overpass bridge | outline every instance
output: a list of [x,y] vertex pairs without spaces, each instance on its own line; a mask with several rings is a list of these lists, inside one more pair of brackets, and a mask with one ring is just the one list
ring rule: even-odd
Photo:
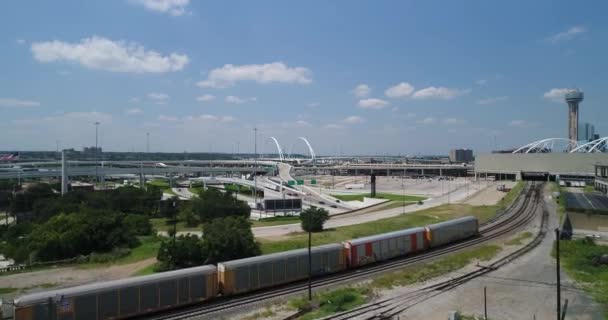
[[364,164],[350,164],[326,166],[314,167],[297,167],[293,169],[304,171],[308,174],[348,175],[365,175],[373,173],[380,175],[384,175],[388,176],[395,175],[409,175],[413,174],[424,175],[442,175],[465,176],[474,172],[474,166],[469,164],[400,164],[378,163],[366,163]]

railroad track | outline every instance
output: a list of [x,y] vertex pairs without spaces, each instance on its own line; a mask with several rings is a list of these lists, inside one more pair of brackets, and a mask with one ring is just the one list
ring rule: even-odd
[[[498,260],[487,266],[481,267],[473,271],[448,280],[431,285],[396,297],[384,299],[338,314],[322,318],[325,320],[336,319],[334,320],[353,319],[367,320],[380,319],[391,319],[403,312],[420,303],[457,287],[460,285],[493,271],[528,252],[540,244],[547,234],[548,212],[542,203],[542,194],[539,189],[535,191],[535,204],[531,211],[535,212],[540,204],[542,208],[541,228],[534,239],[523,247]],[[534,218],[534,214],[526,217],[523,221],[527,221]]]
[[[366,278],[374,274],[398,269],[412,264],[431,259],[478,245],[504,235],[524,225],[534,216],[538,195],[538,187],[533,184],[527,184],[512,206],[502,213],[498,219],[493,219],[480,225],[480,236],[445,246],[439,247],[432,250],[367,266],[359,269],[351,270],[314,279],[312,283],[313,289]],[[231,309],[262,302],[271,299],[304,291],[308,288],[308,283],[298,282],[238,296],[232,296],[203,304],[179,309],[163,314],[149,316],[145,319],[166,320],[197,318],[203,319],[207,317],[212,318],[214,314]],[[534,208],[530,210],[529,206],[531,202]]]

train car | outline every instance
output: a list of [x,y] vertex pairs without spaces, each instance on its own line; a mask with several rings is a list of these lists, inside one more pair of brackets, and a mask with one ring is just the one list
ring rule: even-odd
[[371,263],[390,259],[395,257],[402,256],[421,250],[426,249],[428,245],[425,240],[425,228],[419,227],[371,236],[355,239],[345,242],[345,246],[347,253],[349,267],[353,268],[359,266]]
[[[308,249],[299,249],[289,251],[230,261],[218,264],[218,281],[223,295],[236,294],[287,283],[308,278],[309,268]],[[312,259],[312,275],[315,276],[342,271],[346,268],[346,259],[343,244],[329,244],[320,246],[312,247],[311,251]]]
[[478,234],[478,228],[479,226],[477,217],[468,216],[430,225],[425,227],[427,240],[431,248],[437,247],[443,245],[468,238]]
[[217,273],[217,268],[211,265],[203,266],[126,279],[104,282],[31,294],[21,297],[14,301],[14,320],[87,320],[122,319],[203,301],[216,296],[218,292]]

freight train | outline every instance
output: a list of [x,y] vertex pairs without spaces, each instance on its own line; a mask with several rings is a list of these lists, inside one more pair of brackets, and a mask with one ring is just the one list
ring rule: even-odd
[[[198,303],[223,296],[245,293],[306,279],[309,271],[308,249],[299,249],[289,251],[236,260],[209,265],[120,280],[92,284],[25,295],[13,301],[14,320],[90,320],[121,319],[138,316]],[[316,246],[311,249],[312,265],[312,276],[320,276],[340,272],[453,243],[477,235],[479,231],[478,220],[474,217],[464,217],[430,225],[350,240],[345,242]]]

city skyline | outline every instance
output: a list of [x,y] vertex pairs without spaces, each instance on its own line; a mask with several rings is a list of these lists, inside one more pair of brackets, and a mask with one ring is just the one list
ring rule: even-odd
[[608,48],[601,40],[608,34],[607,25],[600,13],[605,4],[577,8],[576,17],[567,2],[463,3],[383,2],[340,3],[312,2],[291,4],[237,2],[205,3],[186,1],[127,0],[123,1],[42,3],[26,1],[3,4],[0,46],[5,58],[0,61],[0,123],[4,129],[0,141],[0,150],[55,150],[59,140],[63,149],[95,145],[95,122],[99,122],[99,146],[108,151],[147,151],[156,152],[253,152],[253,127],[258,127],[258,150],[263,153],[275,150],[269,136],[275,136],[285,149],[306,154],[306,146],[297,140],[301,135],[308,138],[318,154],[447,154],[451,148],[469,148],[479,152],[517,147],[542,138],[567,137],[567,107],[563,96],[568,89],[579,88],[586,93],[580,108],[580,122],[594,123],[595,131],[605,137],[608,127],[604,103],[608,98],[601,77],[607,66],[603,59]]

